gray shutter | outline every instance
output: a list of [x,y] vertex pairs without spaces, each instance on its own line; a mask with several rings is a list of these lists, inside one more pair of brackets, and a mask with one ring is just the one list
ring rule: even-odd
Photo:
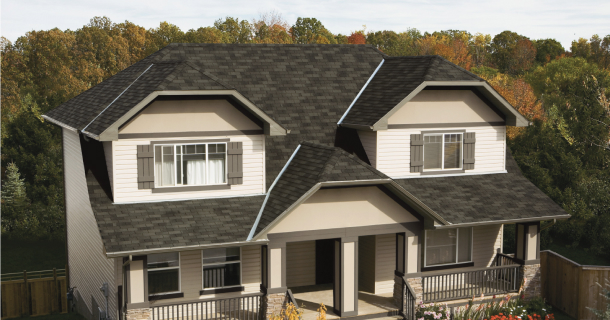
[[138,189],[154,189],[154,162],[153,145],[137,145],[137,160],[138,182]]
[[423,134],[411,134],[410,137],[411,142],[410,157],[410,172],[423,172]]
[[464,135],[464,139],[463,143],[464,145],[463,162],[463,166],[465,170],[470,170],[474,169],[475,161],[475,143],[476,141],[475,132],[466,132]]
[[243,151],[242,142],[227,142],[228,171],[228,184],[232,185],[243,184]]

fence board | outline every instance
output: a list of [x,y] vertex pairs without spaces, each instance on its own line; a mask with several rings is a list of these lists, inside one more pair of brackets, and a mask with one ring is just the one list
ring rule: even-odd
[[589,307],[600,310],[605,310],[607,302],[600,296],[602,289],[596,283],[604,284],[605,279],[610,279],[610,266],[583,266],[560,255],[552,251],[546,250],[541,252],[541,277],[542,293],[547,302],[574,318],[584,320],[595,319],[595,315],[586,308]]
[[2,308],[1,315],[1,320],[29,315],[33,316],[46,315],[53,313],[67,313],[67,289],[65,276],[58,277],[55,272],[55,278],[31,278],[24,275],[21,280],[2,281],[1,284],[1,304]]

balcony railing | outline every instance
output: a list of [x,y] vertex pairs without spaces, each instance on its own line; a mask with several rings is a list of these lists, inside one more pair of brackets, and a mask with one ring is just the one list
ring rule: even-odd
[[495,265],[498,266],[516,265],[519,264],[514,258],[512,255],[503,254],[499,252],[496,256],[495,261]]
[[475,269],[471,269],[459,272],[428,275],[422,276],[423,296],[424,302],[443,301],[467,298],[483,294],[488,295],[499,294],[518,291],[522,280],[520,265],[508,265]]
[[217,319],[222,320],[226,319],[253,320],[265,320],[265,314],[263,307],[263,293],[259,293],[251,295],[217,300],[204,300],[195,302],[183,303],[161,306],[152,306],[152,320],[208,320]]
[[405,278],[403,276],[402,281],[402,303],[400,307],[400,315],[406,320],[415,320],[416,318],[415,312],[416,308],[416,294]]

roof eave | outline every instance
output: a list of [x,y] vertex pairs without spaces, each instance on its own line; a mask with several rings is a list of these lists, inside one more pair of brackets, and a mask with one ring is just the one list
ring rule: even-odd
[[462,223],[446,225],[435,225],[429,229],[443,229],[461,227],[471,227],[487,225],[508,224],[521,223],[538,221],[557,220],[563,220],[568,219],[571,217],[568,213],[564,215],[546,216],[515,219],[499,220],[492,220],[476,222]]
[[268,243],[268,240],[259,240],[255,241],[239,241],[229,242],[210,244],[200,244],[188,246],[179,246],[149,249],[130,250],[122,251],[106,252],[107,258],[114,258],[123,257],[131,255],[142,255],[182,251],[203,249],[216,248],[239,246],[254,245],[264,244]]

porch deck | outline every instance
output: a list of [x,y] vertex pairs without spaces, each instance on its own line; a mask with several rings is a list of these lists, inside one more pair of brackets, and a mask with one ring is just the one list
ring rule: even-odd
[[[316,320],[317,310],[323,302],[327,309],[327,319],[339,319],[340,317],[333,312],[333,289],[332,284],[326,284],[324,285],[315,285],[290,288],[297,303],[304,311],[303,320]],[[382,294],[377,295],[365,292],[359,291],[358,296],[358,317],[363,316],[370,316],[366,318],[378,318],[373,315],[378,315],[379,318],[398,315],[398,307],[395,305],[392,293]]]

